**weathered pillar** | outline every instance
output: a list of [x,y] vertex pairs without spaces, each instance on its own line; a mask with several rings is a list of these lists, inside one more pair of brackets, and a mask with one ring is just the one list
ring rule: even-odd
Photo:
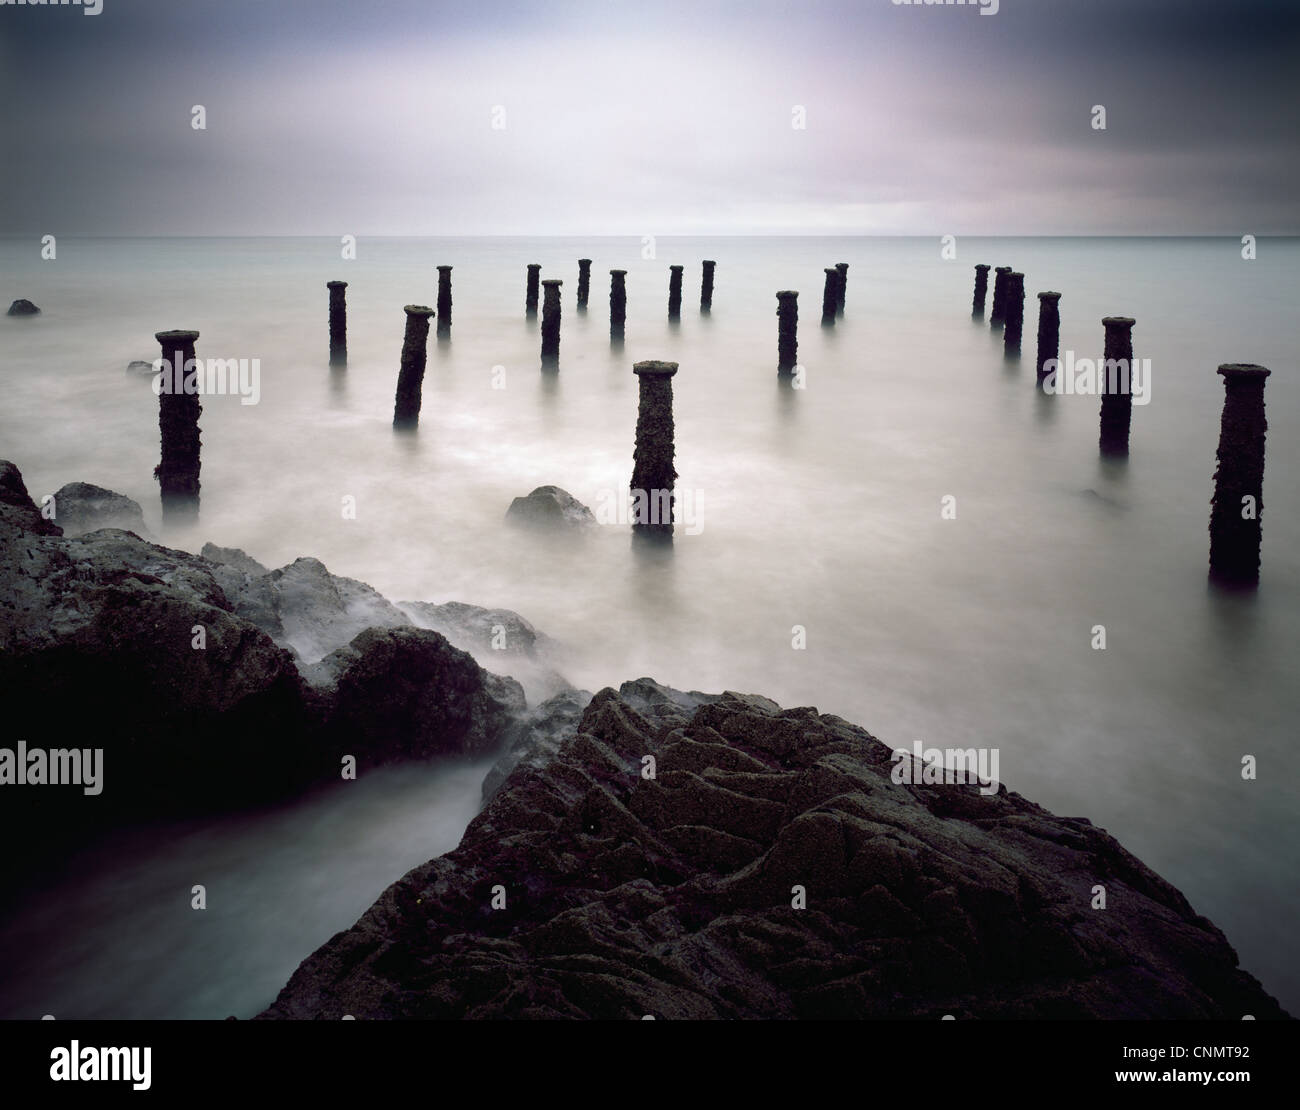
[[625,270],[614,269],[610,271],[611,277],[610,298],[610,319],[611,337],[621,337],[624,329],[626,310]]
[[1040,304],[1037,333],[1037,361],[1036,382],[1041,385],[1049,376],[1049,372],[1045,368],[1048,363],[1059,358],[1059,301],[1061,296],[1059,292],[1048,291],[1037,293]]
[[1218,584],[1236,586],[1258,585],[1262,531],[1262,485],[1265,457],[1266,422],[1263,390],[1270,370],[1259,365],[1223,364],[1216,371],[1224,378],[1225,392],[1210,522],[1210,579]]
[[841,262],[836,264],[836,269],[838,273],[837,284],[838,282],[837,295],[837,314],[843,316],[845,305],[847,278],[847,274],[849,267],[848,263]]
[[440,336],[446,336],[450,334],[452,314],[451,275],[452,265],[438,265],[437,269],[439,274],[437,302],[436,307],[437,331]]
[[1100,450],[1103,455],[1127,456],[1129,452],[1129,438],[1132,410],[1132,341],[1131,330],[1136,321],[1131,317],[1107,317],[1102,320],[1105,330],[1104,361],[1098,368],[1098,385],[1102,396],[1100,420]]
[[839,271],[833,267],[823,269],[826,276],[823,296],[822,315],[821,321],[823,325],[834,324],[838,305],[838,285]]
[[435,311],[427,306],[409,305],[403,307],[407,317],[396,393],[393,426],[399,429],[414,429],[418,424],[422,398],[422,383],[426,367],[429,320]]
[[976,274],[972,307],[972,316],[979,317],[984,316],[987,293],[988,273],[991,267],[987,264],[977,264],[975,268]]
[[777,315],[778,319],[778,375],[785,376],[792,374],[797,362],[797,325],[798,313],[797,300],[798,292],[791,290],[783,290],[776,293],[778,301]]
[[334,366],[346,366],[347,360],[345,291],[348,283],[343,281],[331,281],[326,283],[329,291],[329,365]]
[[672,516],[676,473],[674,467],[674,432],[671,379],[679,369],[676,362],[645,361],[634,364],[634,372],[639,376],[639,405],[631,485],[633,533],[638,536],[671,539],[673,531]]
[[554,362],[558,360],[560,333],[561,310],[560,289],[563,282],[559,279],[547,279],[541,282],[544,292],[541,331],[542,335],[541,354],[544,362]]
[[191,330],[175,330],[156,333],[166,366],[160,378],[159,401],[159,422],[161,437],[161,459],[154,472],[160,487],[164,523],[187,523],[197,519],[200,499],[200,430],[198,423],[202,410],[196,377],[201,373],[195,358],[195,342],[201,333]]
[[579,272],[577,290],[577,308],[584,311],[588,305],[591,259],[578,259]]
[[540,264],[528,264],[527,269],[526,308],[526,314],[530,316],[536,316],[538,303]]
[[702,312],[711,310],[712,299],[716,261],[712,260],[703,260],[702,265],[702,277],[700,306]]
[[1008,355],[1019,355],[1022,341],[1025,291],[1024,286],[1024,274],[1013,271],[1006,276],[1006,286],[1004,294],[1004,353]]
[[990,318],[991,327],[1002,324],[1004,317],[1004,300],[1006,284],[1006,278],[1012,271],[1011,267],[1004,266],[994,268],[995,277]]
[[668,314],[672,320],[680,317],[683,266],[679,265],[672,265],[670,271]]

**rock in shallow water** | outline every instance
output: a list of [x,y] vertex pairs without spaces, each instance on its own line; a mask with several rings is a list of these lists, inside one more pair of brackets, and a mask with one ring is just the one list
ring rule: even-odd
[[[704,701],[639,680],[623,696],[608,688],[595,696],[547,762],[521,760],[453,851],[407,873],[356,923],[307,958],[262,1018],[642,1018],[1021,1018],[1281,1018],[1285,1013],[1238,964],[1226,939],[1173,888],[1086,820],[1057,817],[1004,788],[985,796],[975,785],[896,785],[889,747],[837,717],[730,693]],[[1091,908],[1096,884],[1106,887],[1107,909]],[[655,757],[655,778],[642,777],[647,755]]]
[[40,314],[41,310],[34,304],[30,301],[25,299],[17,299],[12,302],[7,313],[8,316],[31,316]]
[[580,531],[597,526],[597,522],[590,509],[564,490],[554,485],[535,488],[527,497],[518,497],[513,500],[506,514],[506,522],[522,527],[544,531]]

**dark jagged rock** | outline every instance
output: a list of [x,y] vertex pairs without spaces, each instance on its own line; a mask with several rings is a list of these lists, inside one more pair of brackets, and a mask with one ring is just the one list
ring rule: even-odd
[[[643,679],[639,696],[659,714],[652,718],[610,688],[598,692],[557,746],[553,728],[576,711],[573,697],[537,712],[532,739],[519,738],[521,757],[453,851],[416,868],[386,890],[361,919],[305,959],[262,1019],[437,1019],[842,1018],[989,1019],[1286,1017],[1277,1003],[1244,971],[1223,935],[1168,884],[1087,820],[1057,817],[1004,788],[986,796],[974,785],[901,785],[892,781],[891,749],[858,727],[810,708],[782,710],[768,699],[727,693],[693,707]],[[1096,884],[1107,888],[1107,909],[1091,908]],[[807,907],[795,909],[794,888],[803,888]]]
[[590,509],[560,487],[548,485],[534,489],[527,497],[518,497],[513,500],[506,513],[506,521],[514,525],[548,531],[572,531],[595,527],[597,522]]
[[798,318],[797,291],[783,290],[776,293],[778,301],[777,315],[778,319],[778,374],[782,376],[792,374],[797,363],[797,330]]
[[1260,365],[1224,364],[1217,371],[1224,379],[1225,390],[1210,525],[1210,578],[1221,585],[1253,587],[1258,584],[1262,533],[1262,489],[1267,425],[1264,402],[1264,386],[1270,371]]
[[45,518],[29,494],[17,466],[8,460],[0,460],[0,528],[11,533],[28,532],[39,535],[61,536],[64,530],[54,522]]
[[328,706],[325,713],[326,746],[373,762],[439,756],[481,756],[496,749],[508,724],[526,707],[522,689],[515,680],[485,673],[470,655],[451,646],[440,633],[418,628],[367,628],[348,644],[307,669],[310,684],[324,693]]
[[395,401],[393,426],[398,429],[409,430],[417,427],[422,403],[422,385],[427,363],[427,343],[429,320],[435,310],[423,305],[405,305],[406,320]]
[[141,506],[129,497],[95,485],[81,482],[64,484],[54,495],[55,518],[67,536],[72,537],[102,528],[118,528],[144,536],[147,531]]
[[644,361],[633,364],[639,380],[639,404],[630,492],[633,502],[633,535],[671,540],[673,533],[673,513],[676,472],[674,466],[674,432],[672,378],[679,368],[676,362]]
[[17,299],[12,302],[7,312],[7,316],[31,316],[39,314],[42,310],[29,300],[23,299]]
[[[39,515],[14,464],[0,461],[0,696],[6,705],[30,707],[13,738],[34,746],[103,748],[103,792],[89,797],[76,787],[8,791],[0,815],[0,836],[31,838],[48,857],[81,840],[94,828],[158,816],[189,816],[282,798],[314,782],[338,780],[341,752],[365,757],[370,763],[437,753],[485,753],[495,749],[524,700],[516,682],[489,674],[435,632],[410,627],[409,617],[363,583],[333,576],[314,558],[271,572],[242,552],[207,544],[201,557],[160,546],[121,529],[103,528],[73,539]],[[330,652],[320,664],[307,665],[321,651]]]
[[573,733],[593,695],[587,691],[567,689],[544,701],[512,725],[506,735],[503,754],[488,772],[482,786],[483,803],[489,800],[520,764],[539,770],[549,764],[565,739]]
[[[1102,456],[1126,457],[1129,453],[1129,440],[1132,410],[1132,329],[1136,320],[1126,317],[1107,317],[1102,320],[1105,329],[1104,362],[1098,369],[1099,387],[1102,395],[1101,402],[1099,446]],[[1123,366],[1123,375],[1112,375],[1110,369],[1118,364]]]
[[190,364],[195,358],[195,344],[200,332],[189,330],[174,330],[156,333],[162,352],[162,359],[171,369],[164,372],[164,386],[159,393],[159,418],[161,445],[161,459],[154,472],[160,487],[164,523],[193,521],[198,516],[200,501],[201,436],[198,421],[203,411],[198,392],[188,392],[192,384]]
[[1061,293],[1052,291],[1038,293],[1040,307],[1037,331],[1037,358],[1036,381],[1041,386],[1051,374],[1046,368],[1048,363],[1059,358],[1059,337],[1060,323],[1059,304]]
[[345,367],[347,363],[346,289],[348,283],[340,280],[326,282],[329,293],[329,364],[333,367]]
[[991,267],[987,264],[977,264],[975,268],[976,274],[972,306],[972,316],[979,317],[984,316],[987,293],[988,272]]

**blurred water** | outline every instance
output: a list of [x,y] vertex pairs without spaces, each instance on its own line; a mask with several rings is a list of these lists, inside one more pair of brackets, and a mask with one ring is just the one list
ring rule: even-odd
[[[1293,306],[1300,273],[1300,243],[1265,239],[1250,263],[1234,239],[960,239],[958,261],[942,261],[936,239],[661,239],[652,260],[630,239],[368,240],[344,263],[335,240],[60,240],[58,262],[41,262],[38,243],[0,240],[7,296],[34,299],[42,317],[1,321],[0,455],[18,463],[35,497],[79,479],[135,496],[157,529],[157,399],[126,362],[157,357],[155,330],[198,328],[200,357],[260,358],[262,402],[204,398],[202,524],[164,542],[195,551],[205,539],[242,548],[272,567],[307,553],[399,600],[460,600],[515,609],[576,652],[568,677],[591,690],[646,673],[678,687],[746,690],[848,717],[895,746],[998,747],[1007,786],[1058,813],[1090,817],[1176,886],[1221,928],[1269,990],[1300,1012],[1300,976],[1291,941],[1300,919],[1294,645],[1300,632],[1300,537],[1295,480],[1300,454]],[[591,506],[629,482],[636,409],[635,360],[678,360],[674,382],[678,486],[695,492],[702,532],[678,538],[670,559],[638,559],[623,527],[605,528],[580,545],[534,544],[502,525],[511,498],[556,483]],[[1254,598],[1226,598],[1206,591],[1207,522],[1223,389],[1215,367],[1230,360],[1270,366],[1262,587]],[[1098,358],[1104,314],[1134,315],[1135,357],[1152,359],[1152,403],[1134,409],[1130,461],[1103,466],[1097,455],[1098,398],[1040,396],[1033,387],[1037,298],[1039,289],[1061,290],[1061,350]],[[431,344],[419,435],[394,436],[390,420],[406,302],[434,305],[438,263],[455,265],[452,342]],[[1004,362],[999,334],[968,317],[974,263],[1012,264],[1026,273],[1025,358]],[[539,374],[539,324],[523,317],[526,263],[565,280],[559,375]],[[800,289],[803,391],[777,383],[775,292]],[[327,369],[327,279],[348,279],[349,368]],[[850,262],[846,314],[833,330],[818,327],[824,266]],[[626,344],[610,349],[607,270],[629,270]],[[45,944],[90,943],[112,915],[46,933]],[[353,900],[360,909],[407,866],[396,861],[369,874]],[[681,324],[666,319],[668,266],[686,266]],[[701,258],[718,260],[712,315],[697,312]],[[590,311],[574,310],[578,256],[593,258]],[[208,1014],[222,1016],[247,1000],[211,982]],[[1242,755],[1258,757],[1259,780],[1240,779]],[[940,520],[940,497],[957,497],[957,520]],[[1106,625],[1107,650],[1090,648],[1095,624]],[[791,649],[793,625],[807,629],[807,650]],[[343,496],[356,497],[357,520],[343,519]],[[262,944],[261,925],[247,924],[245,943]]]

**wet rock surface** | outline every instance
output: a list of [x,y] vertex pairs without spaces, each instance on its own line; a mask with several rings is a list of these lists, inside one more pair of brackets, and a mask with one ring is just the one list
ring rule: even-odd
[[[306,959],[262,1018],[573,1018],[577,1019],[702,1018],[1227,1018],[1284,1016],[1210,922],[1195,914],[1181,894],[1086,820],[1057,817],[1004,788],[985,796],[976,785],[905,785],[892,782],[891,749],[858,727],[810,708],[784,709],[757,695],[681,695],[646,679],[596,693],[574,724],[575,700],[540,707],[522,754],[454,851],[418,867],[387,889],[361,919]],[[1097,884],[1107,888],[1107,909],[1091,908]]]

